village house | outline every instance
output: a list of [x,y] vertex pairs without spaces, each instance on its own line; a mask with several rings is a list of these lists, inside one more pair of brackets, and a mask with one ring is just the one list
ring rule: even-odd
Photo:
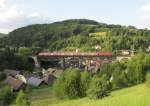
[[8,76],[6,80],[6,82],[10,85],[11,85],[13,91],[19,91],[21,89],[25,88],[26,84],[22,81],[19,79],[13,78],[12,76]]
[[99,45],[95,45],[95,49],[98,50],[98,49],[101,50],[103,48]]
[[130,54],[129,50],[122,50],[121,53],[122,51],[122,55],[130,55]]
[[43,82],[43,79],[38,78],[34,77],[30,77],[27,82],[27,84],[28,84],[32,86],[36,87],[40,86]]
[[26,84],[27,83],[26,79],[23,75],[19,74],[18,74],[14,77],[22,81]]

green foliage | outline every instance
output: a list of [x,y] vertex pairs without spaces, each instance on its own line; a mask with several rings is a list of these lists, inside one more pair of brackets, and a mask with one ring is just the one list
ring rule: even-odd
[[81,33],[82,31],[82,30],[81,26],[77,26],[73,31],[73,34],[77,35]]
[[22,48],[19,48],[18,52],[23,55],[27,55],[26,56],[39,53],[41,50],[41,48],[39,47],[33,47],[29,48],[25,47],[20,47]]
[[111,84],[112,82],[113,89],[118,88],[122,88],[128,86],[128,80],[125,72],[123,71],[125,70],[116,70],[113,72],[112,79]]
[[91,75],[86,71],[85,71],[81,73],[81,82],[83,95],[86,96],[87,90],[88,90],[91,79]]
[[136,84],[135,70],[135,65],[136,67],[135,62],[131,61],[129,61],[127,65],[127,76],[129,83],[128,81],[129,85]]
[[19,92],[16,99],[16,105],[19,106],[30,106],[30,104],[26,97],[25,93],[21,90],[20,92],[19,90]]
[[144,80],[144,71],[143,73],[144,69],[143,71],[143,66],[141,62],[137,61],[139,62],[136,63],[135,72],[136,70],[135,75],[137,79],[136,78],[137,83],[142,83]]
[[128,81],[127,77],[126,72],[125,73],[126,68],[125,64],[120,62],[115,62],[112,64],[112,68],[113,72],[112,70],[111,82],[113,87],[113,89],[118,88],[122,88],[128,86]]
[[143,82],[144,80],[144,76],[146,72],[145,68],[146,64],[145,66],[143,60],[145,58],[143,54],[139,54],[136,56],[137,57],[128,62],[127,67],[127,77],[130,85],[134,84],[138,84]]
[[7,34],[0,33],[0,38],[7,36]]
[[149,88],[150,86],[150,72],[149,70],[145,76],[146,77],[145,80],[146,78],[146,83]]
[[[149,37],[150,31],[145,29],[138,29],[131,27],[126,27],[118,25],[109,25],[96,22],[91,20],[82,19],[78,19],[76,20],[68,20],[60,22],[53,23],[51,24],[31,25],[26,27],[20,28],[9,33],[9,35],[0,39],[1,45],[0,43],[0,48],[3,48],[7,46],[13,47],[19,49],[23,47],[28,48],[33,48],[31,47],[40,48],[44,50],[46,49],[50,51],[56,51],[61,50],[65,48],[72,47],[78,48],[83,47],[87,45],[91,48],[85,48],[86,51],[91,51],[92,47],[98,44],[102,46],[102,51],[112,51],[124,49],[130,49],[132,45],[137,51],[140,47],[141,48],[145,50],[148,48],[150,39],[150,35]],[[97,39],[90,37],[90,33],[102,33],[105,32],[106,37]],[[21,50],[19,51],[28,54],[33,53],[33,52],[27,49],[25,50]]]
[[107,63],[104,63],[101,69],[100,70],[99,74],[98,72],[99,77],[102,77],[104,74],[106,76],[107,80],[110,79],[110,78],[112,74],[112,68],[111,64]]
[[102,76],[101,78],[97,77],[93,77],[91,83],[90,82],[90,87],[88,91],[88,94],[90,98],[97,99],[102,99],[104,97],[109,95],[110,91],[110,82],[107,80],[105,79],[107,79],[106,76]]
[[7,48],[2,52],[0,52],[0,65],[1,69],[0,70],[7,69],[5,68],[10,69],[14,69],[23,70],[27,70],[32,71],[33,69],[33,63],[32,65],[29,61],[28,56],[26,56],[22,54],[16,54],[15,51],[10,49],[11,48]]
[[62,99],[66,98],[70,99],[74,99],[80,97],[84,96],[83,95],[81,84],[81,76],[79,71],[75,69],[69,68],[70,69],[66,69],[65,71],[57,81],[54,86],[54,91],[57,97]]
[[9,86],[5,86],[1,88],[0,89],[0,104],[4,105],[4,106],[8,105],[12,103],[15,97],[15,96],[12,91],[10,87]]
[[0,74],[0,81],[2,81],[6,79],[6,74],[2,72]]
[[150,70],[150,54],[146,54],[144,59],[143,60],[144,70]]

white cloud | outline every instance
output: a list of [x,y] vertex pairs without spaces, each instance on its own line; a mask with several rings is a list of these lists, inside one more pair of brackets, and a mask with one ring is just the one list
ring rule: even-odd
[[0,23],[5,23],[6,24],[13,21],[16,22],[16,21],[20,21],[24,16],[23,12],[21,10],[17,9],[17,8],[15,5],[13,6],[4,12],[0,14]]
[[36,12],[29,14],[29,17],[37,18],[41,18],[42,17],[40,13]]
[[146,4],[148,5],[143,5],[145,6],[141,7],[141,11],[144,12],[150,12],[150,4]]
[[0,0],[0,8],[4,8],[5,6],[5,1],[7,0]]
[[7,9],[7,8],[3,10],[5,11],[0,11],[0,32],[5,32],[5,33],[15,28],[17,28],[18,24],[19,23],[25,19],[25,14],[19,9],[18,9],[16,5],[15,5],[11,6],[11,7]]
[[139,23],[138,21],[139,25],[140,26],[141,26],[145,27],[149,29],[150,27],[150,3],[146,3],[148,4],[144,5],[140,8],[139,15]]
[[150,21],[150,14],[143,14],[141,17],[142,19],[146,21]]
[[41,15],[41,14],[37,12],[29,13],[25,13],[25,11],[24,11],[20,8],[19,8],[17,4],[7,5],[4,4],[5,0],[0,0],[0,7],[3,7],[3,9],[0,9],[0,32],[3,33],[7,33],[17,28],[25,26],[30,24],[43,23],[49,22],[49,20],[47,21],[48,18],[46,17],[43,16],[45,15]]
[[150,22],[150,3],[146,3],[148,4],[144,5],[140,8],[141,12],[140,11],[141,22],[142,20],[144,24],[148,22],[149,20]]

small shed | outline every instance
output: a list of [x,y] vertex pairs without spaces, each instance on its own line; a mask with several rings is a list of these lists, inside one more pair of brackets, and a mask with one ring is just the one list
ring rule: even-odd
[[37,87],[41,85],[43,81],[43,79],[41,79],[34,77],[30,77],[27,82],[28,84],[32,86]]

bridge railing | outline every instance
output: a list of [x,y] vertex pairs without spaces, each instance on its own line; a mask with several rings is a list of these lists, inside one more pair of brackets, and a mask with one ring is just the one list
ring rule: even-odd
[[84,52],[42,52],[37,55],[40,57],[112,57],[113,56],[111,52],[90,52],[92,53]]

